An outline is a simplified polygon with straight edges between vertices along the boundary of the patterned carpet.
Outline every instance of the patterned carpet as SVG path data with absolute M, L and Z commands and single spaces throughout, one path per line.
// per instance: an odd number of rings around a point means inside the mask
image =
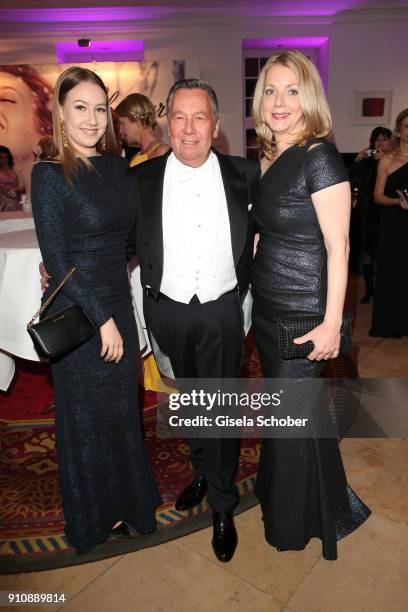
M 0 573 L 14 573 L 47 569 L 93 561 L 155 545 L 207 526 L 211 523 L 211 514 L 206 501 L 192 511 L 181 513 L 173 508 L 178 494 L 192 478 L 187 442 L 182 439 L 159 439 L 156 430 L 156 394 L 147 392 L 142 396 L 144 429 L 148 448 L 164 503 L 157 511 L 158 530 L 155 535 L 137 536 L 127 541 L 111 540 L 96 547 L 88 554 L 79 556 L 68 544 L 63 534 L 64 521 L 61 508 L 52 411 L 47 413 L 47 408 L 52 402 L 52 387 L 48 366 L 18 360 L 16 379 L 7 393 L 0 393 Z M 237 481 L 242 499 L 236 512 L 244 511 L 257 503 L 253 490 L 259 455 L 259 441 L 255 439 L 242 440 Z M 253 338 L 249 336 L 246 343 L 246 353 L 242 377 L 259 377 L 261 373 Z M 337 359 L 326 370 L 326 375 L 333 377 L 353 376 L 353 364 L 350 358 Z

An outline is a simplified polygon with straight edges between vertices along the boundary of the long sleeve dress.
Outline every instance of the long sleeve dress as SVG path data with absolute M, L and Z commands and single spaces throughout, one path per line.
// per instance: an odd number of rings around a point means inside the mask
M 252 270 L 253 312 L 253 326 L 264 377 L 300 380 L 319 377 L 324 363 L 305 359 L 283 360 L 280 356 L 276 318 L 310 314 L 323 316 L 326 306 L 327 280 L 327 260 L 323 237 L 311 198 L 312 193 L 347 180 L 347 175 L 340 156 L 333 145 L 324 140 L 315 139 L 303 146 L 295 145 L 286 150 L 267 171 L 260 180 L 260 195 L 252 210 L 254 224 L 260 235 Z M 261 503 L 266 540 L 279 549 L 302 550 L 313 536 L 321 538 L 323 545 L 323 556 L 327 559 L 337 559 L 337 540 L 351 532 L 367 518 L 370 511 L 348 486 L 336 438 L 267 438 L 262 441 L 260 461 L 255 491 Z M 311 412 L 306 403 L 300 402 L 295 407 L 300 416 Z
M 114 524 L 120 520 L 128 521 L 140 534 L 156 530 L 155 511 L 161 500 L 143 442 L 138 409 L 138 372 L 139 346 L 127 272 L 127 245 L 136 217 L 136 202 L 130 198 L 125 179 L 127 162 L 111 154 L 89 158 L 94 168 L 90 171 L 81 162 L 79 171 L 69 187 L 60 163 L 49 161 L 40 162 L 34 167 L 32 177 L 32 204 L 36 230 L 43 260 L 52 280 L 44 300 L 72 266 L 76 266 L 76 272 L 59 293 L 45 314 L 50 314 L 74 303 L 79 304 L 93 321 L 97 330 L 95 336 L 51 365 L 56 399 L 56 443 L 63 509 L 66 522 L 65 532 L 69 542 L 81 553 L 106 540 Z M 124 355 L 120 363 L 106 362 L 100 357 L 101 343 L 99 329 L 112 316 L 124 341 Z

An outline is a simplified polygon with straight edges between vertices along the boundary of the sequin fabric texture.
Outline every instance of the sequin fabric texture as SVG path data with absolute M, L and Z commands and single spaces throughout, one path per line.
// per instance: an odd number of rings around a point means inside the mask
M 136 219 L 136 202 L 130 198 L 125 179 L 127 164 L 123 159 L 110 154 L 89 158 L 94 168 L 89 170 L 82 165 L 70 188 L 65 180 L 61 163 L 41 162 L 34 167 L 32 178 L 32 203 L 37 235 L 45 266 L 52 278 L 51 284 L 43 299 L 74 264 L 78 269 L 58 295 L 47 314 L 75 303 L 80 304 L 98 328 L 112 316 L 124 341 L 124 357 L 118 364 L 105 362 L 100 356 L 101 346 L 99 329 L 94 337 L 52 365 L 56 402 L 56 442 L 66 534 L 71 544 L 82 552 L 107 539 L 114 524 L 121 519 L 127 521 L 139 532 L 150 532 L 156 529 L 155 510 L 161 500 L 145 450 L 141 432 L 137 396 L 139 347 L 127 272 L 127 244 Z
M 260 180 L 260 196 L 252 210 L 253 221 L 260 237 L 252 269 L 253 309 L 253 326 L 264 376 L 268 378 L 296 378 L 298 382 L 306 378 L 318 378 L 322 370 L 322 363 L 303 359 L 284 360 L 280 358 L 278 332 L 275 317 L 292 317 L 297 314 L 324 314 L 327 288 L 327 258 L 322 234 L 310 194 L 348 179 L 341 157 L 334 146 L 323 139 L 316 139 L 302 146 L 295 145 L 286 150 L 272 165 Z M 314 438 L 294 439 L 263 439 L 255 493 L 261 502 L 266 540 L 280 550 L 302 550 L 313 536 L 322 539 L 323 556 L 327 559 L 337 559 L 337 540 L 351 532 L 367 518 L 370 511 L 348 486 L 336 438 L 319 438 L 318 429 Z M 290 409 L 299 417 L 310 414 L 311 407 L 298 400 Z M 319 418 L 326 418 L 321 413 L 319 405 Z

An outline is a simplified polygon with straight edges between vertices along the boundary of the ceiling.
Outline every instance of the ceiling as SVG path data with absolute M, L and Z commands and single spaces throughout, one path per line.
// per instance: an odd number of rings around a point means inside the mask
M 221 21 L 256 19 L 263 21 L 267 19 L 284 23 L 330 23 L 341 20 L 351 21 L 358 20 L 380 21 L 408 19 L 408 0 L 212 0 L 0 0 L 0 33 L 2 38 L 39 34 L 54 31 L 74 33 L 82 29 L 84 22 L 95 30 L 104 30 L 109 23 L 111 29 L 120 32 L 146 28 L 160 24 L 189 23 Z
M 135 0 L 24 0 L 1 0 L 0 9 L 33 9 L 37 8 L 48 9 L 59 8 L 116 7 L 127 6 L 148 8 L 159 7 L 167 8 L 167 12 L 175 12 L 202 11 L 209 12 L 213 11 L 227 13 L 238 8 L 249 8 L 254 11 L 268 15 L 325 14 L 334 14 L 340 11 L 365 8 L 369 9 L 376 8 L 396 8 L 408 6 L 408 0 L 393 0 L 389 1 L 379 0 Z

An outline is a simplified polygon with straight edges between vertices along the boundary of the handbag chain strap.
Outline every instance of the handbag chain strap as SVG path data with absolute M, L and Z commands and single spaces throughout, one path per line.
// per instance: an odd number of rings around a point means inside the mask
M 35 320 L 45 311 L 57 294 L 65 284 L 73 275 L 77 267 L 73 267 L 64 277 L 60 283 L 57 287 L 42 305 L 35 314 L 27 325 L 28 328 L 30 328 Z

